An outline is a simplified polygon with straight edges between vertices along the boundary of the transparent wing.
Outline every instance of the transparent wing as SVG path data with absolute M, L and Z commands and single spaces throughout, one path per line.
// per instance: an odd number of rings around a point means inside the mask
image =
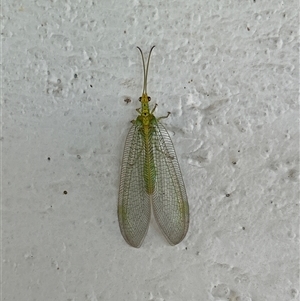
M 151 207 L 150 198 L 146 191 L 143 173 L 145 158 L 145 149 L 143 146 L 143 139 L 141 134 L 140 125 L 134 124 L 131 128 L 126 139 L 123 157 L 119 194 L 118 207 L 118 216 L 121 233 L 128 244 L 136 248 L 140 247 L 147 233 L 149 225 L 151 213 Z
M 158 121 L 156 121 L 155 130 L 153 136 L 153 151 L 156 170 L 156 185 L 153 197 L 153 209 L 156 220 L 165 237 L 171 245 L 175 245 L 182 241 L 188 231 L 189 223 L 189 209 L 186 191 L 185 188 L 177 158 L 172 141 L 165 127 Z

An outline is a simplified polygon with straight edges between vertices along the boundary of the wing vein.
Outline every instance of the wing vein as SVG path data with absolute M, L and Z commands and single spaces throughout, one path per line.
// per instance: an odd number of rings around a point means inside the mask
M 149 195 L 147 194 L 143 175 L 143 171 L 145 158 L 145 152 L 144 143 L 141 132 L 141 125 L 134 124 L 129 131 L 126 139 L 121 170 L 121 175 L 118 205 L 118 216 L 121 233 L 128 244 L 134 247 L 140 247 L 147 233 L 149 225 L 151 213 L 151 207 Z

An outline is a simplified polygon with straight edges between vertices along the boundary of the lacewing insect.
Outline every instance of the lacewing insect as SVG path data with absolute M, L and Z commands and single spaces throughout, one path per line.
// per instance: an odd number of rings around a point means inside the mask
M 133 124 L 126 138 L 121 171 L 118 205 L 118 219 L 121 232 L 126 242 L 133 247 L 139 248 L 141 245 L 147 233 L 150 221 L 152 208 L 157 223 L 164 236 L 171 245 L 175 245 L 181 242 L 186 235 L 189 225 L 189 207 L 185 188 L 177 158 L 172 141 L 165 127 L 161 124 L 160 120 L 169 116 L 170 112 L 165 116 L 157 118 L 153 115 L 156 105 L 150 111 L 149 104 L 150 98 L 147 93 L 147 80 L 150 57 L 154 46 L 150 50 L 146 66 L 143 53 L 141 49 L 137 47 L 141 54 L 143 66 L 144 79 L 142 95 L 139 99 L 142 108 L 136 109 L 139 115 L 136 119 L 132 121 Z

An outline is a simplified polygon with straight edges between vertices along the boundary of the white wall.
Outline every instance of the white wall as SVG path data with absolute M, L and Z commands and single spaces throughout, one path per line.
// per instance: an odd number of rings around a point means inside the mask
M 22 1 L 4 1 L 2 22 L 3 62 L 2 123 L 2 152 L 3 300 L 65 300 L 69 301 L 132 300 L 162 301 L 203 300 L 224 301 L 297 300 L 299 296 L 298 273 L 299 254 L 298 203 L 299 158 L 298 99 L 299 64 L 298 57 L 298 1 L 263 1 L 259 0 L 229 1 L 192 0 L 188 1 L 137 0 L 133 1 L 70 1 L 26 0 Z M 129 248 L 120 234 L 117 218 L 117 203 L 120 168 L 124 142 L 132 119 L 136 118 L 142 86 L 142 63 L 136 46 L 140 46 L 146 54 L 156 44 L 151 61 L 148 89 L 153 104 L 158 103 L 157 116 L 173 113 L 164 122 L 174 142 L 189 197 L 191 220 L 188 235 L 182 243 L 174 247 L 169 246 L 153 221 L 141 249 Z M 127 96 L 133 101 L 126 105 Z

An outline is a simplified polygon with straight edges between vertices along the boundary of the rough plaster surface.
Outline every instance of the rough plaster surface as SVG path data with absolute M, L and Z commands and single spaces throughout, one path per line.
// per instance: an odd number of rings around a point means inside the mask
M 222 301 L 299 300 L 299 271 L 298 186 L 299 174 L 298 83 L 299 77 L 298 44 L 298 1 L 246 1 L 208 1 L 202 0 L 176 1 L 66 1 L 27 0 L 23 1 L 4 1 L 2 12 L 3 71 L 2 186 L 3 300 L 64 300 L 68 301 L 133 300 L 163 301 L 200 300 Z M 117 219 L 117 199 L 120 167 L 124 142 L 131 120 L 135 118 L 142 87 L 142 67 L 137 45 L 147 52 L 155 44 L 150 68 L 148 90 L 153 103 L 158 102 L 157 116 L 171 111 L 171 116 L 164 122 L 172 137 L 185 181 L 191 209 L 191 221 L 188 235 L 182 243 L 174 247 L 168 245 L 153 221 L 144 243 L 140 249 L 131 248 L 124 241 L 119 231 Z

